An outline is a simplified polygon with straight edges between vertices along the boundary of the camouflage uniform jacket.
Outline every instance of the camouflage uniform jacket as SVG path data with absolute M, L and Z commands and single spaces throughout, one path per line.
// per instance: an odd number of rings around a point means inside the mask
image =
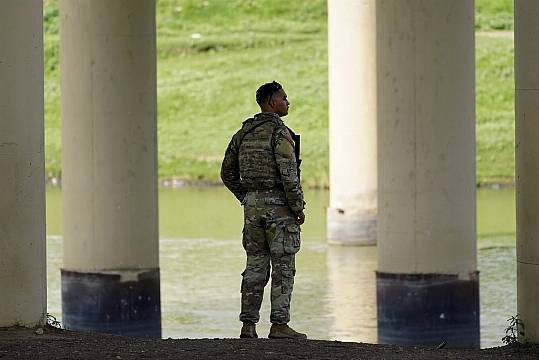
M 294 150 L 295 145 L 289 129 L 284 124 L 278 115 L 274 113 L 261 113 L 243 122 L 242 128 L 233 136 L 226 150 L 221 169 L 221 179 L 226 186 L 241 203 L 248 191 L 252 191 L 279 188 L 284 191 L 288 205 L 295 214 L 304 209 L 304 202 L 303 193 L 298 175 L 298 170 Z

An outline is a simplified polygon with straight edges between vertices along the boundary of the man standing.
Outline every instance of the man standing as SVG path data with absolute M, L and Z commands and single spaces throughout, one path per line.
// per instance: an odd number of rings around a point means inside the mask
M 255 325 L 259 320 L 259 312 L 263 297 L 264 288 L 270 277 L 271 267 L 271 328 L 268 338 L 296 338 L 305 339 L 306 335 L 295 331 L 286 324 L 290 321 L 290 305 L 295 273 L 295 254 L 300 250 L 300 225 L 305 221 L 303 193 L 299 178 L 299 160 L 295 157 L 296 136 L 280 119 L 288 114 L 289 103 L 287 95 L 280 84 L 275 82 L 263 84 L 256 92 L 256 100 L 262 112 L 243 122 L 242 128 L 235 134 L 227 147 L 221 170 L 221 178 L 226 186 L 244 206 L 243 246 L 248 256 L 241 287 L 242 294 L 240 319 L 243 323 L 240 338 L 258 338 Z

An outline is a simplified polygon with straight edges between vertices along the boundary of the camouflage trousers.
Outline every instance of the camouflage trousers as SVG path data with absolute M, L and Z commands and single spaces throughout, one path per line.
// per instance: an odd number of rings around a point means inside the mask
M 259 322 L 259 312 L 263 298 L 264 288 L 269 281 L 271 268 L 271 307 L 270 322 L 276 324 L 287 324 L 290 320 L 290 306 L 295 274 L 295 254 L 300 250 L 300 227 L 295 222 L 295 216 L 284 200 L 284 195 L 276 196 L 270 192 L 252 192 L 247 194 L 244 204 L 244 215 L 243 244 L 247 257 L 246 268 L 242 274 L 243 278 L 241 288 L 241 305 L 240 322 Z

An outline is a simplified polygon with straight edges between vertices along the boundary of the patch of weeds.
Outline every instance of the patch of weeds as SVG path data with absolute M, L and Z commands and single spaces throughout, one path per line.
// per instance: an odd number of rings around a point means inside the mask
M 55 316 L 49 313 L 47 313 L 47 325 L 48 325 L 55 328 L 61 329 L 61 325 L 60 321 L 57 320 Z
M 529 339 L 525 336 L 525 327 L 523 322 L 518 313 L 516 316 L 512 316 L 507 319 L 509 326 L 505 330 L 506 335 L 502 338 L 502 342 L 507 345 L 519 345 L 523 344 L 524 345 L 529 343 Z

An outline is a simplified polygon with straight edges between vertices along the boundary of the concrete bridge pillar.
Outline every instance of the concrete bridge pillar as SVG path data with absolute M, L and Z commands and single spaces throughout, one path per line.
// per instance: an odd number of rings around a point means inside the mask
M 328 242 L 346 245 L 372 245 L 376 243 L 377 187 L 376 110 L 376 42 L 375 0 L 328 0 L 329 81 L 330 189 L 330 206 L 327 213 Z
M 44 161 L 43 58 L 43 9 L 41 0 L 4 0 L 0 13 L 0 278 L 0 327 L 17 326 L 36 326 L 44 323 L 46 318 L 46 282 Z
M 516 204 L 517 272 L 517 312 L 520 316 L 524 324 L 525 337 L 534 342 L 539 342 L 539 307 L 537 301 L 539 297 L 539 244 L 536 237 L 539 232 L 539 198 L 536 193 L 539 186 L 539 146 L 538 142 L 539 128 L 539 45 L 536 40 L 539 35 L 539 24 L 537 20 L 539 13 L 539 2 L 532 0 L 515 1 L 515 82 L 516 160 Z
M 156 55 L 155 0 L 60 0 L 60 47 L 63 174 L 64 252 L 62 275 L 62 320 L 67 329 L 106 332 L 131 336 L 161 337 L 158 240 L 156 134 Z
M 476 259 L 475 116 L 474 93 L 474 2 L 465 0 L 379 0 L 377 4 L 378 50 L 378 175 L 378 246 L 377 297 L 378 339 L 380 343 L 409 344 L 438 344 L 445 340 L 449 347 L 479 347 L 479 281 Z

